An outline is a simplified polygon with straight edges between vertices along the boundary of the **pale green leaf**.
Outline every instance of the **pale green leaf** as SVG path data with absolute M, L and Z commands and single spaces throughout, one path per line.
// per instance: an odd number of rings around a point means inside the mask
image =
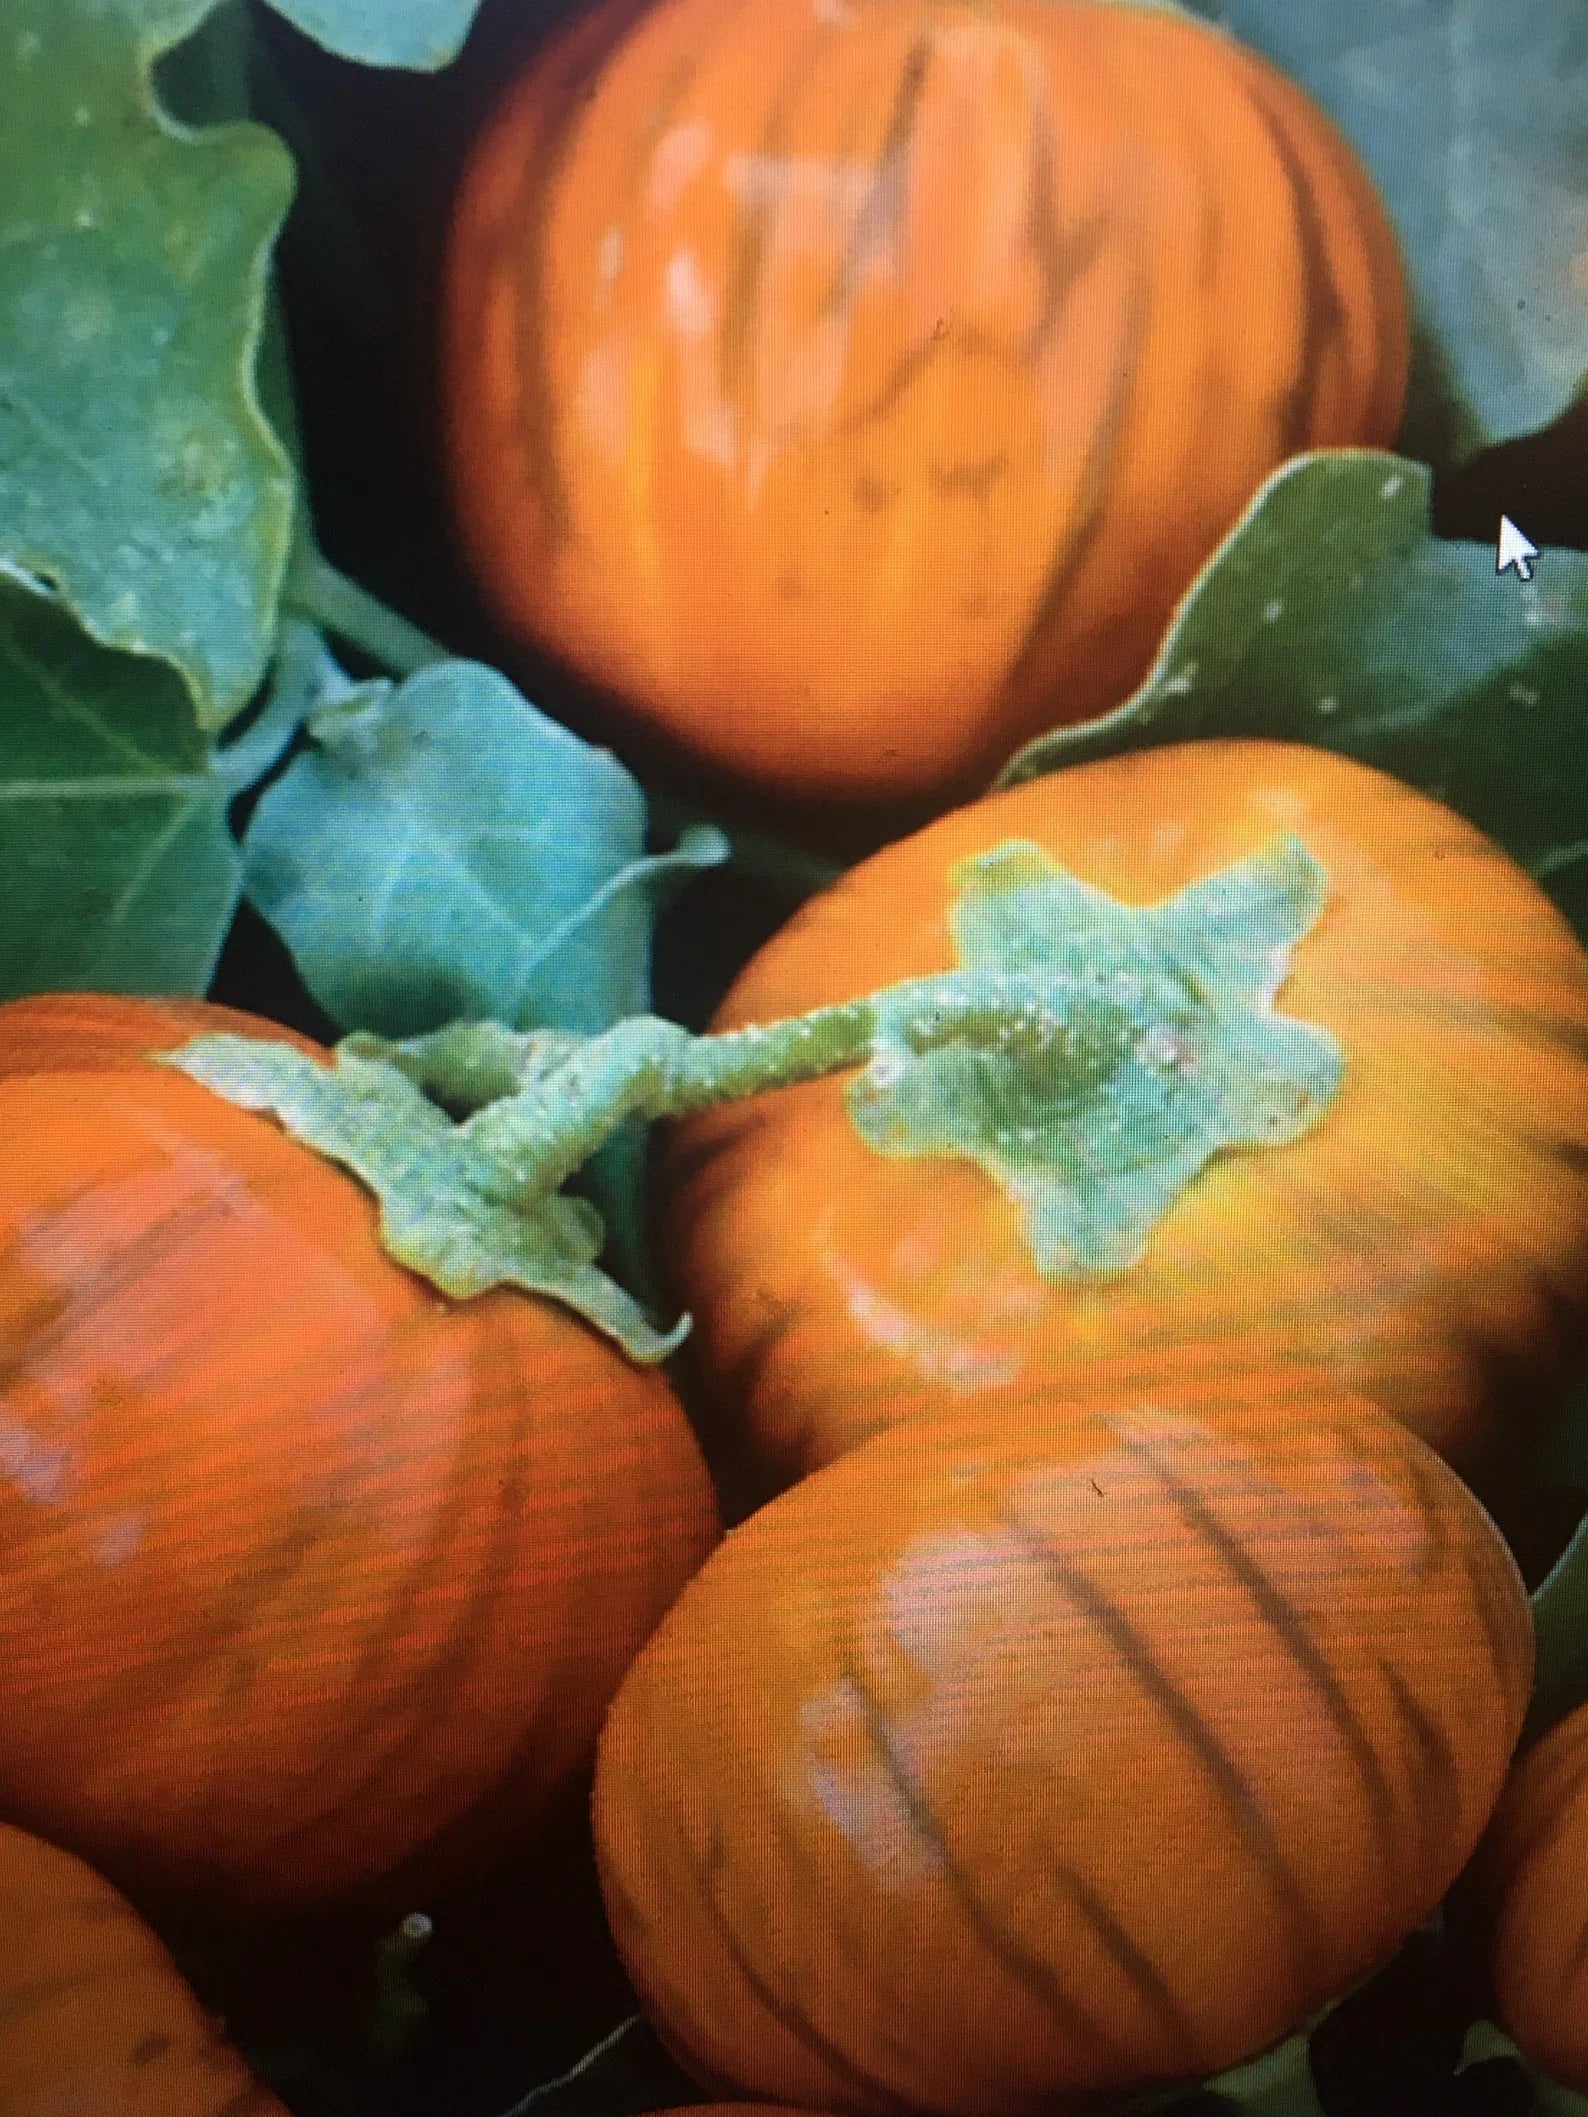
M 401 683 L 350 684 L 316 636 L 289 625 L 282 679 L 308 687 L 317 701 L 309 719 L 315 743 L 260 800 L 246 836 L 248 898 L 285 940 L 308 990 L 342 1028 L 411 1037 L 461 1018 L 592 1032 L 649 1009 L 652 928 L 662 899 L 696 871 L 725 857 L 727 843 L 712 829 L 689 830 L 669 854 L 645 855 L 645 799 L 624 767 L 533 708 L 502 675 L 474 663 L 442 662 Z M 645 1135 L 636 1121 L 605 1142 L 583 1177 L 601 1207 L 619 1266 L 637 1289 L 650 1286 L 644 1218 Z
M 310 991 L 341 1027 L 412 1036 L 461 1017 L 593 1032 L 648 1007 L 652 898 L 670 879 L 723 857 L 717 834 L 698 834 L 671 856 L 646 859 L 644 796 L 622 765 L 540 713 L 499 673 L 472 662 L 441 663 L 402 683 L 347 684 L 324 655 L 325 700 L 310 722 L 315 743 L 260 800 L 246 838 L 246 887 L 251 901 L 284 938 Z
M 461 47 L 481 0 L 270 0 L 275 9 L 303 33 L 337 55 L 372 66 L 434 71 L 447 65 Z
M 162 111 L 149 79 L 156 58 L 210 12 L 203 0 L 7 0 L 0 29 L 0 559 L 52 584 L 97 641 L 163 659 L 183 674 L 201 727 L 218 729 L 251 698 L 266 666 L 294 515 L 289 460 L 260 408 L 254 374 L 272 247 L 292 193 L 291 160 L 271 132 L 243 123 L 194 132 Z

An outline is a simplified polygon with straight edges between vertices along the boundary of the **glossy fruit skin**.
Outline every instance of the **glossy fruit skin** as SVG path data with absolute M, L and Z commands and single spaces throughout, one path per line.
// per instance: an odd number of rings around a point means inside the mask
M 1582 1879 L 1588 1871 L 1588 1705 L 1571 1712 L 1521 1754 L 1512 1767 L 1475 1866 L 1475 1879 L 1487 1904 L 1490 1927 L 1489 1963 L 1499 2018 L 1520 2049 L 1563 2085 L 1588 2093 L 1588 1907 Z
M 194 1909 L 327 1904 L 406 1874 L 418 1888 L 457 1882 L 531 1840 L 541 1815 L 588 1771 L 600 1718 L 623 1669 L 718 1534 L 715 1498 L 691 1430 L 671 1390 L 563 1310 L 508 1289 L 459 1305 L 391 1261 L 378 1245 L 374 1203 L 354 1180 L 257 1116 L 147 1059 L 204 1028 L 279 1031 L 204 1005 L 67 995 L 0 1007 L 0 1341 L 6 1373 L 0 1441 L 0 1813 L 84 1855 L 122 1884 Z
M 185 1983 L 164 1947 L 123 1896 L 82 1861 L 22 1831 L 0 1824 L 0 2117 L 247 2117 L 289 2117 L 282 2104 L 257 2081 Z
M 747 966 L 714 1018 L 718 1029 L 773 1019 L 951 965 L 946 913 L 954 863 L 1009 839 L 1033 839 L 1083 879 L 1130 903 L 1150 903 L 1256 849 L 1280 830 L 1295 831 L 1329 871 L 1331 894 L 1318 926 L 1297 946 L 1278 1009 L 1333 1029 L 1345 1050 L 1345 1085 L 1317 1129 L 1287 1147 L 1220 1155 L 1169 1210 L 1129 1273 L 1079 1284 L 1042 1280 L 1002 1192 L 969 1161 L 883 1159 L 860 1140 L 833 1079 L 691 1118 L 673 1128 L 659 1172 L 665 1241 L 707 1397 L 731 1406 L 753 1495 L 780 1488 L 888 1425 L 983 1401 L 1017 1420 L 1056 1394 L 1085 1403 L 1163 1387 L 1188 1408 L 1217 1399 L 1220 1418 L 1305 1413 L 1319 1387 L 1363 1394 L 1400 1418 L 1479 1483 L 1518 1456 L 1588 1334 L 1588 961 L 1565 922 L 1528 878 L 1466 822 L 1391 778 L 1315 748 L 1267 743 L 1210 742 L 1166 747 L 1072 769 L 969 806 L 875 855 L 805 906 Z
M 1522 1581 L 1496 1528 L 1459 1479 L 1406 1430 L 1358 1401 L 1323 1396 L 1309 1424 L 1250 1436 L 1181 1410 L 1169 1390 L 1094 1416 L 1058 1403 L 1012 1427 L 980 1411 L 875 1439 L 732 1529 L 627 1673 L 603 1730 L 593 1797 L 598 1863 L 612 1931 L 650 2017 L 690 2073 L 708 2086 L 893 2117 L 1036 2117 L 1079 2095 L 1201 2078 L 1260 2050 L 1380 1963 L 1433 1909 L 1471 1851 L 1501 1785 L 1532 1683 L 1532 1629 Z
M 689 759 L 780 796 L 869 801 L 972 794 L 1030 736 L 1111 708 L 1142 678 L 1176 601 L 1268 474 L 1298 450 L 1393 441 L 1405 391 L 1409 337 L 1401 265 L 1384 211 L 1350 148 L 1296 86 L 1228 37 L 1167 10 L 1066 0 L 869 0 L 863 8 L 795 0 L 609 0 L 538 53 L 483 135 L 460 188 L 451 240 L 442 362 L 455 509 L 468 560 L 502 625 L 615 695 L 630 723 Z

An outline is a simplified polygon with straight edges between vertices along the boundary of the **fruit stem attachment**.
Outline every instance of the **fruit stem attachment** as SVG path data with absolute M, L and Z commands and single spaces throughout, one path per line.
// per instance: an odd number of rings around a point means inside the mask
M 331 1068 L 283 1043 L 209 1036 L 165 1059 L 243 1107 L 271 1113 L 297 1137 L 349 1169 L 378 1196 L 387 1251 L 458 1299 L 506 1282 L 564 1300 L 639 1357 L 662 1357 L 679 1339 L 655 1333 L 633 1301 L 596 1266 L 606 1234 L 596 1211 L 561 1187 L 626 1121 L 671 1118 L 848 1071 L 847 1112 L 863 1142 L 881 1156 L 968 1158 L 996 1182 L 1019 1213 L 1036 1269 L 1056 1279 L 1124 1271 L 1140 1258 L 1157 1223 L 1213 1156 L 1227 1148 L 1280 1145 L 1311 1129 L 1328 1109 L 1343 1075 L 1343 1055 L 1330 1032 L 1273 1010 L 1294 946 L 1321 914 L 1325 872 L 1296 838 L 1283 839 L 1153 907 L 1128 907 L 1075 880 L 1034 844 L 1005 843 L 956 869 L 950 921 L 959 966 L 784 1019 L 705 1036 L 645 1014 L 593 1036 L 465 1022 L 404 1042 L 360 1034 L 342 1040 Z
M 1119 1037 L 1119 1011 L 1098 997 L 1037 975 L 952 972 L 901 983 L 883 992 L 768 1024 L 700 1036 L 655 1016 L 634 1017 L 566 1049 L 548 1072 L 544 1031 L 513 1036 L 496 1025 L 459 1024 L 407 1043 L 386 1045 L 368 1037 L 351 1040 L 363 1055 L 393 1058 L 424 1091 L 456 1106 L 475 1102 L 471 1133 L 526 1201 L 561 1187 L 630 1116 L 650 1122 L 693 1114 L 724 1103 L 869 1065 L 874 1084 L 888 1086 L 904 1062 L 953 1044 L 965 1050 L 1060 1054 L 1078 1067 L 1103 1065 Z M 475 1049 L 480 1027 L 488 1032 L 483 1048 Z

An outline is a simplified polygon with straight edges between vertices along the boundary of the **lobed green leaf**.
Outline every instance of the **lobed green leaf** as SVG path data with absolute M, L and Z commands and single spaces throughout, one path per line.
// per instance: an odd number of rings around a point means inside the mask
M 622 765 L 539 712 L 499 672 L 463 660 L 438 664 L 403 682 L 349 683 L 321 643 L 307 650 L 301 635 L 286 666 L 301 685 L 305 652 L 319 656 L 318 704 L 308 720 L 314 744 L 260 800 L 245 840 L 245 886 L 250 900 L 284 938 L 311 993 L 340 1026 L 404 1038 L 465 1017 L 594 1033 L 649 1006 L 650 936 L 655 892 L 677 876 L 723 857 L 718 834 L 701 832 L 665 858 L 645 857 L 645 797 Z
M 260 800 L 245 839 L 245 886 L 251 902 L 283 937 L 310 992 L 341 1027 L 394 1037 L 415 1036 L 460 1018 L 591 1033 L 650 1009 L 651 937 L 659 902 L 692 873 L 725 857 L 726 841 L 712 829 L 687 830 L 672 853 L 645 855 L 645 797 L 624 767 L 536 710 L 501 674 L 461 660 L 438 664 L 401 683 L 350 684 L 315 633 L 289 624 L 279 680 L 313 695 L 313 744 Z M 645 1132 L 633 1121 L 603 1145 L 584 1178 L 601 1208 L 616 1261 L 635 1288 L 650 1287 L 644 1226 Z
M 1106 719 L 1057 730 L 1018 752 L 999 779 L 1006 786 L 1084 761 L 1165 743 L 1207 737 L 1252 737 L 1311 743 L 1377 766 L 1444 801 L 1486 831 L 1536 877 L 1584 935 L 1588 935 L 1588 776 L 1581 767 L 1588 692 L 1588 555 L 1553 548 L 1542 553 L 1530 584 L 1497 572 L 1494 547 L 1437 539 L 1429 526 L 1430 474 L 1419 464 L 1381 452 L 1344 450 L 1299 457 L 1275 474 L 1184 598 L 1152 671 L 1136 694 Z
M 242 123 L 195 133 L 164 113 L 150 83 L 154 61 L 207 15 L 213 0 L 8 0 L 0 33 L 0 516 L 0 559 L 53 586 L 99 643 L 161 658 L 182 673 L 201 727 L 221 728 L 256 691 L 269 653 L 293 518 L 293 479 L 287 456 L 259 406 L 254 373 L 272 248 L 292 193 L 291 159 L 271 132 Z
M 194 726 L 190 704 L 176 675 L 158 662 L 111 652 L 90 641 L 53 600 L 13 585 L 0 585 L 0 873 L 4 876 L 5 916 L 0 925 L 0 996 L 56 989 L 202 994 L 238 901 L 241 866 L 225 813 L 237 785 Z
M 1352 141 L 1378 185 L 1400 234 L 1417 316 L 1417 355 L 1404 446 L 1438 463 L 1452 463 L 1494 442 L 1549 426 L 1588 385 L 1588 18 L 1577 0 L 1484 0 L 1331 0 L 1329 5 L 1298 5 L 1295 0 L 1190 0 L 1197 10 L 1257 48 L 1308 89 Z

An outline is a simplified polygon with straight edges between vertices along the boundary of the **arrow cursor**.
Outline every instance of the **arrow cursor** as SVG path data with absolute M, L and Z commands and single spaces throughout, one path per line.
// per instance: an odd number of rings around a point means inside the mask
M 1496 571 L 1500 575 L 1509 568 L 1514 568 L 1521 582 L 1529 582 L 1532 577 L 1532 563 L 1539 555 L 1538 547 L 1527 537 L 1507 515 L 1501 514 L 1498 533 Z

